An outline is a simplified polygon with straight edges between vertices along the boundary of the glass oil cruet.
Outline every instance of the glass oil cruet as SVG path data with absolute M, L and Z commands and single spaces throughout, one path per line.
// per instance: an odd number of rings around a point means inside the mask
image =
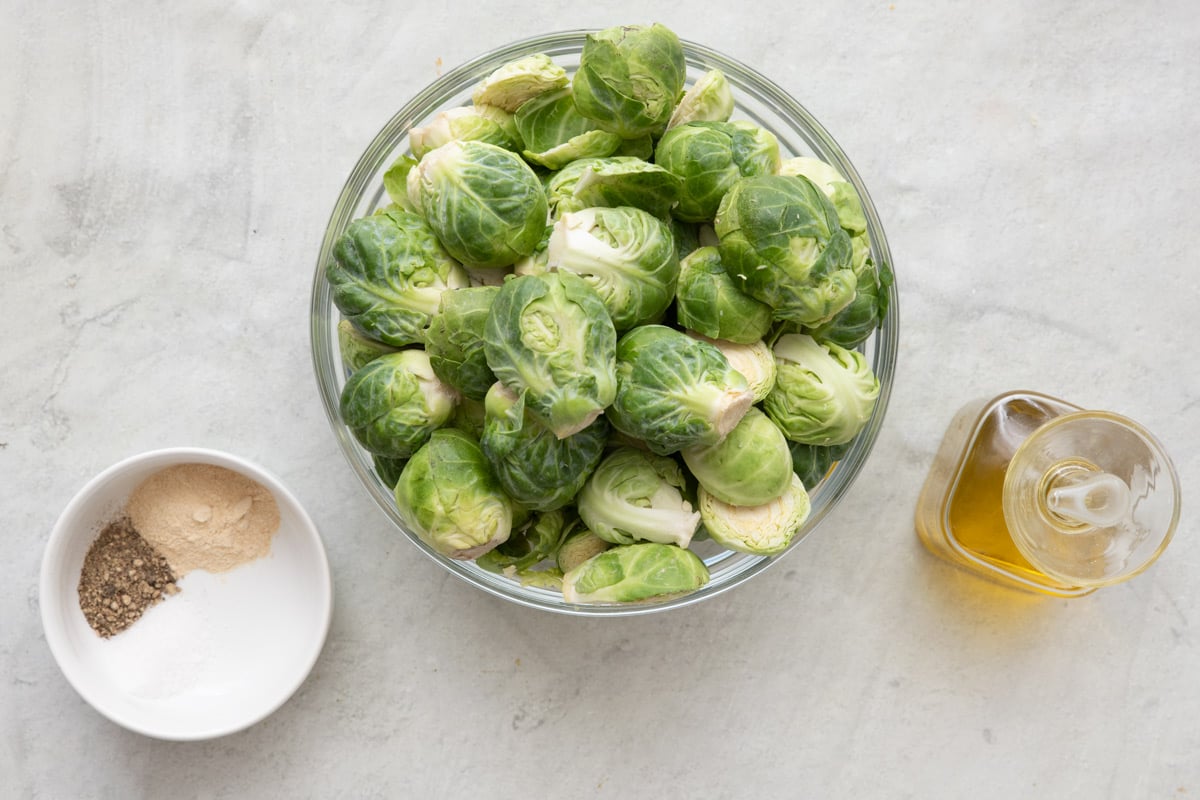
M 968 405 L 954 418 L 939 449 L 917 505 L 915 520 L 920 539 L 934 554 L 978 574 L 1007 585 L 1053 596 L 1076 597 L 1133 577 L 1148 568 L 1168 545 L 1179 520 L 1180 492 L 1176 471 L 1160 443 L 1135 421 L 1113 413 L 1087 410 L 1037 392 L 1017 391 Z

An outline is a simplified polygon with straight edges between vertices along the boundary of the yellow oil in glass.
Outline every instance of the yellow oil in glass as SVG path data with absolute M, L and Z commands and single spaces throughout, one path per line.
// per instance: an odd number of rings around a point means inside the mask
M 1006 524 L 1003 509 L 1003 492 L 1007 466 L 1019 446 L 1039 427 L 1054 418 L 1080 409 L 1076 406 L 1034 392 L 1012 392 L 988 401 L 974 403 L 961 410 L 950 425 L 919 498 L 915 516 L 916 529 L 925 546 L 936 555 L 959 566 L 1000 583 L 1055 596 L 1072 597 L 1087 594 L 1095 588 L 1068 585 L 1038 570 L 1020 553 Z

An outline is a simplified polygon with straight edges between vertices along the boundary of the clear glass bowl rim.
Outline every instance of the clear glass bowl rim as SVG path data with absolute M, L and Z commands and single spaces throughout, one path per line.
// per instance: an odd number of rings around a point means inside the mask
M 481 55 L 442 75 L 409 100 L 382 128 L 357 161 L 336 202 L 324 235 L 312 284 L 310 312 L 310 335 L 315 375 L 327 418 L 346 460 L 378 507 L 421 552 L 461 579 L 493 595 L 524 606 L 569 615 L 599 617 L 642 615 L 695 604 L 742 584 L 797 548 L 846 494 L 866 462 L 881 429 L 893 387 L 899 338 L 898 289 L 895 279 L 888 288 L 889 312 L 873 336 L 872 368 L 881 386 L 872 417 L 842 460 L 812 493 L 812 513 L 787 550 L 773 557 L 743 556 L 743 566 L 691 593 L 650 603 L 615 605 L 577 605 L 488 573 L 468 562 L 460 562 L 438 554 L 407 529 L 400 518 L 390 491 L 377 478 L 370 460 L 340 420 L 339 409 L 341 365 L 334 332 L 336 310 L 323 272 L 336 242 L 353 218 L 367 193 L 374 192 L 373 208 L 384 193 L 379 177 L 394 158 L 409 129 L 429 117 L 502 64 L 528 54 L 544 53 L 552 57 L 579 53 L 590 30 L 582 29 L 548 33 L 514 42 Z M 696 42 L 681 40 L 689 70 L 721 69 L 734 87 L 736 100 L 749 95 L 787 120 L 816 156 L 833 165 L 857 190 L 866 216 L 875 264 L 893 268 L 890 250 L 878 213 L 862 179 L 833 137 L 803 106 L 772 81 L 737 60 Z

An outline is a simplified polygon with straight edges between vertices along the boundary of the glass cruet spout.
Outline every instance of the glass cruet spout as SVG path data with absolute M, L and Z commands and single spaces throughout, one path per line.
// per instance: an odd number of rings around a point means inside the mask
M 1132 494 L 1127 484 L 1117 476 L 1106 472 L 1089 472 L 1085 477 L 1068 481 L 1061 481 L 1049 487 L 1046 493 L 1046 504 L 1052 513 L 1083 526 L 1098 528 L 1110 528 L 1127 519 L 1132 508 Z

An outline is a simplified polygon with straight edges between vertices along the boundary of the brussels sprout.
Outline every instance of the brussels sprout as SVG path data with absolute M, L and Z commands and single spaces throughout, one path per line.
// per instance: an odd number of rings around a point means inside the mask
M 447 251 L 460 261 L 473 266 L 486 267 L 506 266 L 533 252 L 544 230 L 548 209 L 540 181 L 529 166 L 516 154 L 491 144 L 477 141 L 452 141 L 426 154 L 410 175 L 416 175 L 417 191 L 424 215 Z
M 580 528 L 568 533 L 560 545 L 555 557 L 557 567 L 564 573 L 568 572 L 594 556 L 610 548 L 611 544 L 585 528 Z
M 713 220 L 724 195 L 743 177 L 774 175 L 780 163 L 778 140 L 771 132 L 747 122 L 692 122 L 670 129 L 659 141 L 655 150 L 655 163 L 679 177 L 682 182 L 679 201 L 672 213 L 684 221 L 702 222 Z
M 830 446 L 807 445 L 789 441 L 789 448 L 795 473 L 807 489 L 815 488 L 825 477 L 833 465 L 842 458 L 849 449 L 850 444 Z
M 552 170 L 560 169 L 576 159 L 609 156 L 621 145 L 621 139 L 618 135 L 598 129 L 594 122 L 580 115 L 576 109 L 569 88 L 543 94 L 526 102 L 516 113 L 514 119 L 524 143 L 523 155 L 528 160 Z
M 819 159 L 808 157 L 795 157 L 782 162 L 777 174 L 792 176 L 804 176 L 825 193 L 836 209 L 840 225 L 852 235 L 864 233 L 867 229 L 866 218 L 859 198 L 853 187 L 834 167 Z
M 565 270 L 578 275 L 598 293 L 618 332 L 659 319 L 674 297 L 679 267 L 672 234 L 666 223 L 644 211 L 629 207 L 615 208 L 592 208 L 565 214 L 556 222 L 548 246 L 548 266 L 552 269 Z
M 372 454 L 372 460 L 376 473 L 380 479 L 389 489 L 393 489 L 398 481 L 400 473 L 407 462 L 407 458 L 393 458 Z
M 575 103 L 580 113 L 593 120 L 601 127 L 626 139 L 661 134 L 681 94 L 686 76 L 686 64 L 682 46 L 677 35 L 657 22 L 649 27 L 633 25 L 608 28 L 587 36 L 580 58 L 580 65 L 572 80 Z
M 627 206 L 641 209 L 657 217 L 666 218 L 677 200 L 681 182 L 677 177 L 664 169 L 639 158 L 629 157 L 612 157 L 606 158 L 582 159 L 572 162 L 549 178 L 546 188 L 552 216 L 556 217 L 566 212 L 574 212 L 593 207 L 616 207 Z
M 442 429 L 434 432 L 427 443 L 416 452 L 402 470 L 394 491 L 396 502 L 401 518 L 422 541 L 442 555 L 457 559 L 471 559 L 480 556 L 508 539 L 513 523 L 513 507 L 497 483 L 480 448 L 466 433 L 453 429 Z
M 704 526 L 713 540 L 729 549 L 750 554 L 768 556 L 777 554 L 786 549 L 811 512 L 810 500 L 799 477 L 791 474 L 788 488 L 778 497 L 758 506 L 735 506 L 721 501 L 701 487 L 699 504 Z
M 351 372 L 356 371 L 378 357 L 397 350 L 368 337 L 356 328 L 347 319 L 341 319 L 337 326 L 337 334 L 341 359 L 344 366 Z
M 610 427 L 602 416 L 586 428 L 565 438 L 559 438 L 525 410 L 525 394 L 518 395 L 497 381 L 488 392 L 485 401 L 485 423 L 480 445 L 502 487 L 512 500 L 533 510 L 548 511 L 560 508 L 571 502 L 601 458 Z
M 540 275 L 517 276 L 507 281 L 493 303 L 485 328 L 485 353 L 489 367 L 503 384 L 517 393 L 526 392 L 526 406 L 561 439 L 588 427 L 613 400 L 616 390 L 615 363 L 616 331 L 599 295 L 579 277 L 569 272 L 551 272 Z
M 666 326 L 646 325 L 634 329 L 621 338 L 617 347 L 617 390 L 615 399 L 607 414 L 614 427 L 628 435 L 644 440 L 653 452 L 665 455 L 689 446 L 715 444 L 736 426 L 753 402 L 753 396 L 745 378 L 733 368 L 718 348 Z
M 383 178 L 384 186 L 389 198 L 393 204 L 406 211 L 421 214 L 420 206 L 412 203 L 408 193 L 408 177 L 412 170 L 418 164 L 418 160 L 408 155 L 401 155 L 393 162 L 385 172 Z
M 502 109 L 486 106 L 462 106 L 441 111 L 428 125 L 409 129 L 410 148 L 414 157 L 420 159 L 427 153 L 450 141 L 484 141 L 514 152 L 521 147 L 517 128 L 510 114 Z
M 877 275 L 872 263 L 868 261 L 855 271 L 857 284 L 855 299 L 828 322 L 818 326 L 806 328 L 805 332 L 819 340 L 833 343 L 847 349 L 852 349 L 867 339 L 886 316 L 889 304 L 889 291 L 892 281 L 892 274 L 884 265 Z M 864 237 L 855 237 L 854 242 Z
M 733 368 L 745 378 L 752 393 L 754 403 L 762 402 L 774 386 L 777 374 L 777 365 L 771 349 L 763 339 L 750 344 L 745 344 L 707 337 L 690 330 L 688 335 L 699 340 L 708 342 L 721 351 Z
M 677 318 L 680 325 L 711 338 L 749 344 L 761 340 L 770 329 L 772 321 L 772 308 L 745 294 L 726 271 L 716 247 L 700 247 L 689 254 L 680 264 L 680 273 L 676 288 Z
M 809 179 L 798 176 L 765 176 L 740 180 L 721 201 L 715 224 L 721 258 L 727 271 L 739 281 L 743 291 L 772 307 L 776 318 L 806 325 L 818 325 L 828 320 L 853 300 L 858 281 L 851 267 L 852 250 L 849 237 L 838 222 L 836 211 L 826 196 Z
M 824 446 L 843 444 L 851 441 L 870 419 L 880 387 L 863 354 L 826 342 L 820 342 L 805 334 L 786 334 L 779 337 L 773 348 L 778 368 L 776 384 L 763 402 L 764 410 L 791 441 Z
M 476 564 L 489 571 L 518 577 L 548 558 L 555 557 L 564 538 L 576 521 L 575 515 L 559 510 L 553 510 L 534 515 L 520 528 L 514 527 L 513 531 L 505 542 L 476 559 Z
M 709 579 L 709 573 L 703 562 L 693 552 L 671 545 L 652 543 L 641 543 L 617 547 L 596 555 L 564 575 L 562 584 L 564 599 L 572 603 L 616 603 L 631 602 L 691 592 L 705 585 Z
M 686 465 L 703 490 L 723 502 L 741 506 L 757 506 L 776 498 L 786 490 L 793 477 L 792 461 L 786 438 L 774 423 L 756 408 L 751 408 L 733 430 L 722 440 L 714 445 L 683 448 L 681 454 Z
M 600 538 L 615 544 L 626 544 L 639 540 L 676 544 L 683 548 L 688 545 L 700 521 L 699 515 L 684 496 L 685 478 L 681 468 L 673 459 L 632 448 L 619 448 L 606 455 L 589 478 L 577 498 L 578 512 L 585 525 Z
M 382 212 L 353 221 L 336 243 L 325 273 L 331 287 L 333 301 L 344 317 L 369 337 L 395 347 L 423 342 L 426 329 L 437 310 L 443 290 L 467 286 L 467 275 L 442 247 L 431 228 L 421 217 L 392 206 Z
M 714 69 L 707 72 L 686 92 L 675 108 L 668 122 L 667 130 L 683 124 L 696 121 L 727 121 L 731 116 L 734 106 L 733 92 L 723 72 Z
M 460 289 L 443 294 L 439 313 L 434 317 L 426 334 L 426 349 L 433 369 L 438 378 L 451 386 L 464 396 L 479 400 L 483 399 L 495 378 L 486 361 L 483 342 L 486 320 L 492 304 L 500 289 L 493 285 Z
M 483 80 L 475 89 L 472 95 L 472 102 L 476 105 L 491 105 L 511 113 L 516 111 L 527 101 L 542 94 L 564 88 L 569 84 L 570 80 L 564 68 L 556 64 L 546 54 L 533 54 L 502 65 Z
M 439 381 L 431 367 L 426 352 L 419 350 L 402 350 L 373 360 L 352 375 L 344 386 L 340 398 L 340 414 L 343 421 L 363 447 L 374 454 L 397 458 L 408 457 L 427 440 L 431 433 L 449 419 L 457 398 L 453 389 Z

